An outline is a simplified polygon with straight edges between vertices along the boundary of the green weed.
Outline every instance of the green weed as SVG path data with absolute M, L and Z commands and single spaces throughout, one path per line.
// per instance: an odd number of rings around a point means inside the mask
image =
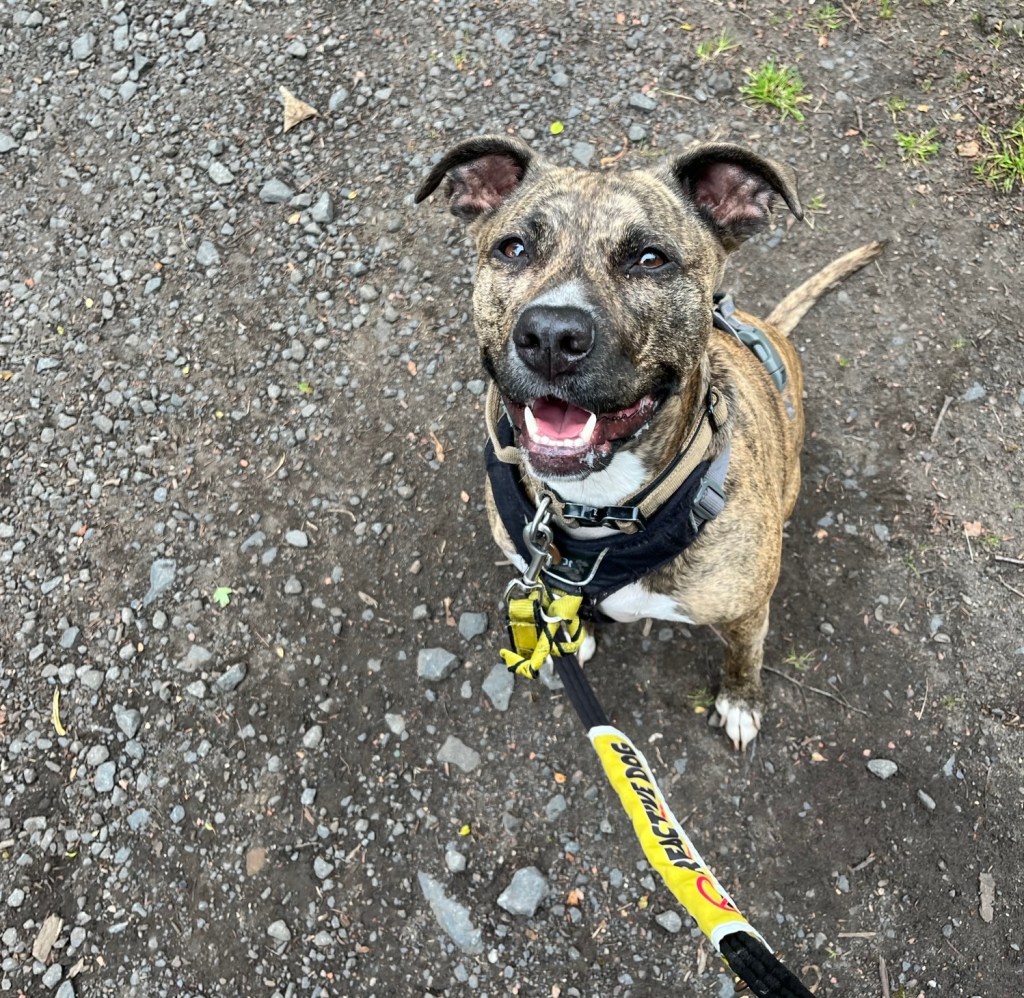
M 880 0 L 879 5 L 879 17 L 885 20 L 892 19 L 895 15 L 895 0 Z
M 822 34 L 839 29 L 845 23 L 845 19 L 839 9 L 831 3 L 825 3 L 808 18 L 807 23 L 808 28 Z
M 975 168 L 975 172 L 989 187 L 1009 193 L 1017 186 L 1024 190 L 1024 117 L 1021 117 L 1008 131 L 994 138 L 991 129 L 984 126 L 981 130 L 981 138 L 990 147 Z
M 803 81 L 794 67 L 783 65 L 777 66 L 773 59 L 769 59 L 756 70 L 745 70 L 749 81 L 740 88 L 740 92 L 750 103 L 773 107 L 779 111 L 783 120 L 787 117 L 791 117 L 798 121 L 803 121 L 805 116 L 798 106 L 810 102 L 811 98 L 805 93 Z
M 732 38 L 723 30 L 717 39 L 706 40 L 698 43 L 696 47 L 696 53 L 701 60 L 709 60 L 740 47 L 740 42 Z
M 935 140 L 937 133 L 937 129 L 929 129 L 916 133 L 895 132 L 895 138 L 903 159 L 907 161 L 925 162 L 937 155 L 941 144 Z

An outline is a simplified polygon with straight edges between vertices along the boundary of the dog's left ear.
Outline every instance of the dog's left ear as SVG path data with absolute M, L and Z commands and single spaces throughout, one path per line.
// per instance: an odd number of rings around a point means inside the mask
M 741 146 L 728 143 L 709 143 L 699 145 L 669 162 L 666 167 L 686 198 L 691 201 L 715 233 L 727 251 L 732 251 L 742 242 L 766 226 L 777 198 L 781 197 L 798 220 L 803 217 L 797 194 L 795 173 L 786 165 L 760 156 Z
M 451 213 L 464 220 L 471 221 L 483 214 L 491 212 L 518 188 L 528 170 L 539 159 L 525 143 L 512 137 L 500 135 L 488 135 L 463 141 L 450 149 L 432 169 L 415 195 L 415 202 L 420 203 L 427 197 L 447 178 L 447 192 Z

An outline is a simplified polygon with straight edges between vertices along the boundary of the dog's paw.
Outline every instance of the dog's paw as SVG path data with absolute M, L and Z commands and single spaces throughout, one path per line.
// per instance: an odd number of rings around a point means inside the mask
M 733 698 L 723 691 L 718 696 L 715 703 L 715 713 L 711 719 L 712 723 L 724 728 L 735 749 L 743 752 L 756 738 L 761 726 L 762 714 L 759 709 L 751 706 L 743 699 Z
M 588 631 L 577 653 L 578 660 L 581 666 L 585 665 L 594 655 L 597 649 L 596 641 L 592 633 Z

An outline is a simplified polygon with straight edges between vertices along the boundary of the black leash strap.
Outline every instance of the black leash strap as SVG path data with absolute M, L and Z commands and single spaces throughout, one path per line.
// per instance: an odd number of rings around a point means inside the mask
M 758 998 L 813 998 L 811 992 L 773 954 L 764 941 L 742 915 L 702 859 L 675 818 L 656 783 L 644 756 L 625 734 L 610 724 L 574 653 L 553 656 L 554 667 L 621 802 L 631 819 L 645 856 L 673 894 L 695 920 L 733 972 L 744 981 Z

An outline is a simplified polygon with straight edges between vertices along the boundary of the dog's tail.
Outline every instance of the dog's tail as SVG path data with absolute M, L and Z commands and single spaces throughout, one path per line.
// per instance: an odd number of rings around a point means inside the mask
M 875 241 L 864 245 L 838 258 L 787 295 L 774 309 L 768 317 L 768 321 L 787 336 L 819 298 L 831 288 L 866 265 L 881 253 L 887 243 L 880 241 Z

